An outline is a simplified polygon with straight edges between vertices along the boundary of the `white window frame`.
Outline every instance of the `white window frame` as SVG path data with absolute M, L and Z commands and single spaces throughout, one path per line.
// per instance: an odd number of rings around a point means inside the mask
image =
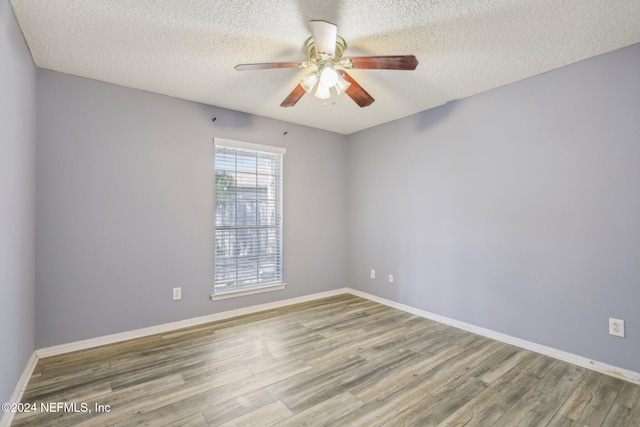
M 287 152 L 285 148 L 271 146 L 219 138 L 214 138 L 214 185 L 216 168 L 215 163 L 217 147 L 233 148 L 243 150 L 281 155 L 279 175 L 279 187 L 277 191 L 279 192 L 279 205 L 277 209 L 280 215 L 278 243 L 280 252 L 278 257 L 280 262 L 279 268 L 281 281 L 270 283 L 263 283 L 227 290 L 216 290 L 216 285 L 214 280 L 214 290 L 211 296 L 211 300 L 217 300 L 259 293 L 284 289 L 287 285 L 283 280 L 283 222 L 283 168 L 284 154 Z M 217 234 L 214 231 L 214 248 Z M 214 259 L 214 270 L 215 268 L 215 257 Z M 214 220 L 214 229 L 215 227 L 215 218 Z

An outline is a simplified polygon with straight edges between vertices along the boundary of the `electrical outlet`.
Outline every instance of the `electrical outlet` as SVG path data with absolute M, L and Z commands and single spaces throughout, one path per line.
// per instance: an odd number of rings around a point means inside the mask
M 173 300 L 180 300 L 181 298 L 181 287 L 175 287 L 177 288 L 173 288 Z
M 609 318 L 609 334 L 612 335 L 621 337 L 625 337 L 624 326 L 624 320 Z
M 376 271 L 373 269 L 371 269 L 370 273 L 370 277 L 371 279 L 375 279 L 376 277 Z
M 389 283 L 392 284 L 394 283 L 394 276 L 391 274 L 389 274 L 388 279 Z

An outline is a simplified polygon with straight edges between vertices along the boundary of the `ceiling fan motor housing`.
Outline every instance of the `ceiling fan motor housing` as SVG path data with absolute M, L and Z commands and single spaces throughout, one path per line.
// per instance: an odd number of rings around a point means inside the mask
M 325 53 L 316 51 L 314 41 L 312 36 L 305 42 L 305 46 L 307 54 L 311 61 L 317 65 L 322 62 L 325 62 L 329 60 L 336 63 L 341 59 L 346 49 L 347 45 L 344 39 L 337 35 L 336 40 L 336 44 L 335 53 L 333 57 L 332 57 Z

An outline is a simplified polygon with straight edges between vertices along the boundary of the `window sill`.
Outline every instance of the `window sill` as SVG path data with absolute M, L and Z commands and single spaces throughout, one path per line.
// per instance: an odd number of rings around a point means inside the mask
M 281 290 L 286 287 L 286 283 L 275 283 L 271 284 L 253 287 L 246 289 L 241 289 L 233 290 L 211 294 L 210 298 L 213 301 L 249 295 L 266 292 Z

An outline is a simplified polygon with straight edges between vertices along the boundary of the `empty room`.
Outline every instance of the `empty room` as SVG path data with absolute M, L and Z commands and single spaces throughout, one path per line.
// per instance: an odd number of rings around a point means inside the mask
M 0 426 L 569 426 L 640 426 L 640 4 L 637 0 L 429 1 L 340 1 L 0 0 Z

